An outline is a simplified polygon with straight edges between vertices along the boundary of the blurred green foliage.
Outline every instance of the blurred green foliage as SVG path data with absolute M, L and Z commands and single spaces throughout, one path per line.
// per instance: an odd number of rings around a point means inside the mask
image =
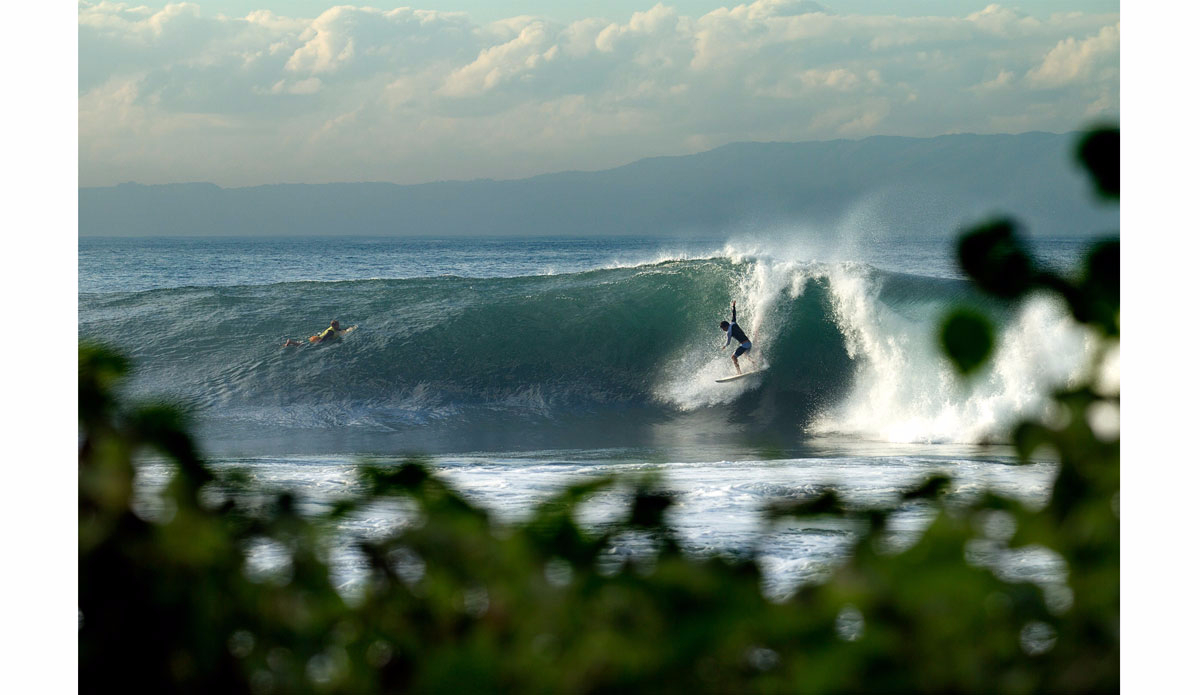
M 989 320 L 978 311 L 970 308 L 962 307 L 954 310 L 944 318 L 941 330 L 941 346 L 944 352 L 952 357 L 952 362 L 963 375 L 972 374 L 985 364 L 994 346 L 994 330 Z
M 358 491 L 324 511 L 301 514 L 292 494 L 266 492 L 234 477 L 218 478 L 202 463 L 181 411 L 164 405 L 127 405 L 114 395 L 131 364 L 105 347 L 80 346 L 79 555 L 79 674 L 81 691 L 269 693 L 493 692 L 995 692 L 999 693 L 1106 692 L 1118 689 L 1118 530 L 1119 436 L 1093 424 L 1100 409 L 1119 407 L 1119 395 L 1094 378 L 1053 395 L 1059 411 L 1052 423 L 1026 422 L 1016 428 L 1013 439 L 1021 458 L 1050 455 L 1061 464 L 1048 504 L 1037 510 L 990 493 L 968 500 L 951 498 L 946 477 L 934 477 L 905 494 L 892 508 L 851 508 L 832 489 L 798 503 L 779 503 L 765 511 L 766 518 L 791 522 L 833 516 L 856 520 L 862 530 L 850 555 L 825 580 L 776 603 L 765 598 L 755 558 L 695 557 L 684 553 L 664 519 L 672 495 L 649 481 L 594 481 L 567 488 L 532 511 L 527 521 L 502 525 L 439 480 L 421 461 L 362 466 Z M 1115 241 L 1098 245 L 1077 279 L 1038 270 L 1009 224 L 990 223 L 966 235 L 960 247 L 964 269 L 986 290 L 1009 300 L 1037 291 L 1055 291 L 1107 346 L 1119 342 L 1119 248 Z M 987 560 L 1030 547 L 1049 548 L 1065 560 L 1067 592 L 1000 578 Z M 943 344 L 965 373 L 979 366 L 991 346 L 991 327 L 982 316 L 958 313 Z M 410 509 L 409 521 L 383 536 L 355 537 L 335 529 L 367 506 L 400 501 Z M 596 530 L 579 525 L 575 511 L 591 494 L 614 485 L 629 491 L 626 517 Z M 154 452 L 175 466 L 171 480 L 149 509 L 134 496 L 138 456 Z M 353 548 L 364 558 L 366 580 L 346 598 L 332 585 L 330 554 L 334 547 Z M 898 548 L 888 522 L 900 507 L 924 504 L 935 518 L 914 543 Z M 1116 139 L 1091 137 L 1084 163 L 1109 187 L 1112 153 L 1092 151 Z M 251 566 L 251 549 L 265 544 L 279 551 L 285 560 L 271 573 Z M 630 533 L 649 541 L 652 550 L 623 560 L 610 550 Z

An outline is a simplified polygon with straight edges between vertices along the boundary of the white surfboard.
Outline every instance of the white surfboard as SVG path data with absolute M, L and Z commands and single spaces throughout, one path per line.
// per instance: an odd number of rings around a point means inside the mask
M 721 383 L 733 381 L 756 374 L 762 373 L 765 370 L 754 370 L 723 378 L 716 379 L 716 383 Z

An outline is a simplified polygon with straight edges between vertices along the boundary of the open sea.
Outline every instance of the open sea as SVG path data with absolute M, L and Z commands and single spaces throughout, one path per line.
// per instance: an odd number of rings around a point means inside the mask
M 809 495 L 827 483 L 839 486 L 853 503 L 884 504 L 935 471 L 953 476 L 952 495 L 965 499 L 988 488 L 1037 506 L 1047 500 L 1056 465 L 1050 460 L 1022 466 L 1001 442 L 1017 418 L 1046 415 L 1045 391 L 1079 375 L 1092 346 L 1061 306 L 1043 297 L 1010 308 L 980 297 L 956 270 L 951 240 L 813 242 L 746 237 L 725 239 L 564 238 L 450 239 L 343 238 L 79 239 L 79 336 L 115 346 L 135 360 L 129 392 L 137 398 L 167 398 L 190 408 L 203 450 L 215 467 L 238 467 L 267 485 L 294 488 L 311 510 L 329 504 L 351 488 L 355 463 L 425 455 L 439 474 L 501 519 L 520 519 L 535 502 L 583 476 L 653 472 L 677 495 L 670 520 L 692 552 L 756 554 L 766 573 L 766 590 L 778 597 L 825 574 L 849 548 L 856 529 L 838 521 L 766 523 L 758 513 L 768 501 Z M 940 355 L 935 332 L 947 308 L 964 302 L 990 314 L 998 324 L 998 349 L 985 373 L 964 384 Z M 1061 586 L 1061 565 L 1052 552 L 1028 552 L 978 560 L 1052 588 Z M 739 323 L 755 344 L 748 363 L 765 371 L 731 383 L 714 382 L 734 371 L 719 326 L 736 299 Z M 1058 268 L 1074 268 L 1087 246 L 1082 239 L 1033 240 L 1035 256 Z M 601 525 L 619 513 L 627 496 L 618 488 L 594 498 L 582 511 L 587 524 Z M 394 509 L 347 520 L 346 533 L 380 533 L 405 519 Z M 359 328 L 336 343 L 283 348 L 286 338 L 307 339 L 333 320 Z M 914 504 L 897 517 L 893 535 L 901 545 L 930 521 L 926 508 Z M 353 593 L 363 558 L 338 556 L 339 585 Z M 168 467 L 150 459 L 141 468 L 142 487 L 149 492 L 166 480 Z M 637 553 L 636 541 L 613 554 Z

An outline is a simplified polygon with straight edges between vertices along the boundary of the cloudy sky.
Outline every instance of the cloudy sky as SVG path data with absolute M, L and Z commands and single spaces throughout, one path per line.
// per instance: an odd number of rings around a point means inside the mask
M 1119 114 L 1120 21 L 1117 0 L 1023 0 L 1031 6 L 952 0 L 761 0 L 745 5 L 699 0 L 654 4 L 652 0 L 498 3 L 475 0 L 428 0 L 417 7 L 339 5 L 313 0 L 209 0 L 200 4 L 79 2 L 79 185 L 210 181 L 227 187 L 282 182 L 381 181 L 412 183 L 446 179 L 517 178 L 552 171 L 607 168 L 648 156 L 694 153 L 734 141 L 856 139 L 877 134 L 924 136 L 961 132 L 1068 131 Z

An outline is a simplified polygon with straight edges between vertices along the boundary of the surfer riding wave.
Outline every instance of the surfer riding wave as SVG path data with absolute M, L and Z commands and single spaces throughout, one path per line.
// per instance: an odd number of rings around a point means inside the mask
M 736 299 L 731 304 L 731 321 L 721 321 L 719 325 L 721 329 L 726 331 L 727 338 L 725 344 L 721 347 L 724 349 L 729 346 L 732 341 L 737 340 L 738 346 L 732 356 L 732 360 L 739 376 L 742 372 L 739 364 L 738 357 L 752 350 L 752 343 L 744 332 L 737 323 L 736 304 Z

